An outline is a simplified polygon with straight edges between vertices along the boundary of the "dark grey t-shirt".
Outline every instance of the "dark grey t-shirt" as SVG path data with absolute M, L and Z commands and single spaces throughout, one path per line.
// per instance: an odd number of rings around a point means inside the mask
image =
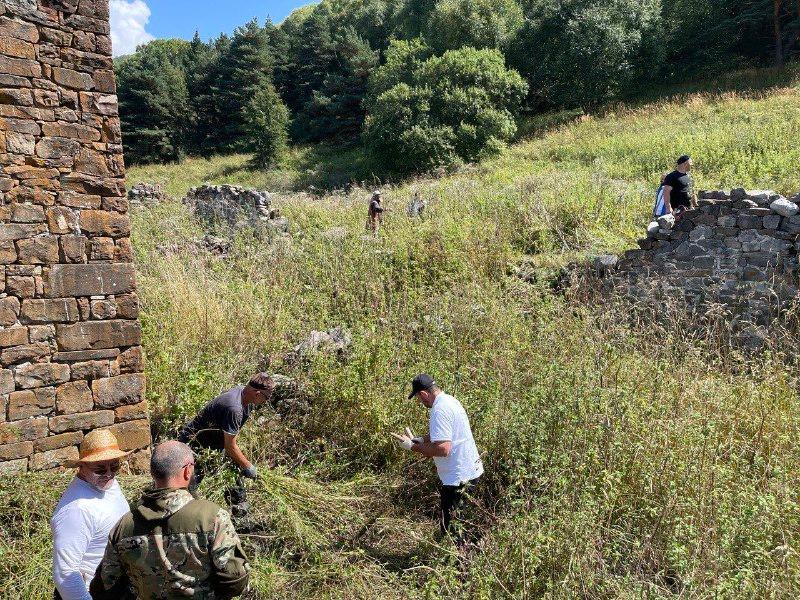
M 203 447 L 218 448 L 224 448 L 224 439 L 223 432 L 236 436 L 248 419 L 255 405 L 249 403 L 245 408 L 242 401 L 242 392 L 245 386 L 237 386 L 225 392 L 208 403 L 193 420 L 184 427 L 179 436 L 179 440 L 187 443 L 194 440 Z

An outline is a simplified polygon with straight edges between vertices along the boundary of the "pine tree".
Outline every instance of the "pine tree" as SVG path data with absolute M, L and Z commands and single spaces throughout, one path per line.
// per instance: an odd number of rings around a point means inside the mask
M 191 113 L 184 69 L 184 60 L 188 50 L 188 44 L 180 40 L 158 40 L 138 48 L 136 53 L 123 59 L 117 66 L 120 111 L 126 157 L 129 163 L 178 161 L 183 155 L 188 145 L 188 134 L 191 123 Z

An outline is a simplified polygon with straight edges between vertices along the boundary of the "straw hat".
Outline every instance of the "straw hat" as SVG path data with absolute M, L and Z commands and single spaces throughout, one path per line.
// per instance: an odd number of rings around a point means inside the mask
M 98 429 L 92 431 L 84 437 L 80 445 L 79 452 L 79 459 L 69 461 L 65 464 L 69 467 L 75 467 L 82 463 L 89 463 L 112 460 L 124 457 L 131 453 L 122 451 L 119 446 L 117 439 L 112 432 L 106 429 Z

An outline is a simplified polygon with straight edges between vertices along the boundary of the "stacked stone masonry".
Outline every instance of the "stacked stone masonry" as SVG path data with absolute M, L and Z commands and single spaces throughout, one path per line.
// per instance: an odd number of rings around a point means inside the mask
M 130 234 L 120 130 L 109 31 L 108 0 L 0 0 L 0 474 L 55 468 L 78 456 L 78 446 L 86 432 L 104 426 L 115 432 L 123 449 L 134 451 L 134 466 L 146 456 L 151 436 L 144 397 L 143 359 Z
M 748 191 L 741 189 L 701 192 L 698 209 L 687 211 L 670 229 L 669 219 L 651 223 L 646 238 L 639 241 L 640 249 L 628 251 L 617 264 L 617 280 L 627 287 L 627 294 L 646 300 L 658 296 L 666 300 L 677 300 L 692 309 L 707 309 L 712 303 L 724 308 L 734 332 L 747 333 L 770 322 L 795 301 L 798 291 L 798 252 L 800 248 L 800 195 L 786 199 L 770 191 Z

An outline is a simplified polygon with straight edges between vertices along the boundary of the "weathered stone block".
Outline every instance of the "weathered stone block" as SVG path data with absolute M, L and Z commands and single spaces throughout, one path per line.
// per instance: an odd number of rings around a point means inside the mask
M 6 292 L 18 298 L 32 298 L 36 293 L 36 280 L 32 277 L 21 277 L 17 275 L 9 275 L 6 279 Z
M 13 241 L 8 240 L 4 241 L 0 241 L 0 264 L 10 264 L 16 262 L 17 259 L 16 248 Z M 0 237 L 4 236 L 2 230 L 7 226 L 4 224 L 0 229 Z
M 37 452 L 45 452 L 56 449 L 71 446 L 76 446 L 80 444 L 83 438 L 83 433 L 79 431 L 53 435 L 33 442 L 33 450 Z
M 115 302 L 111 300 L 91 300 L 91 315 L 92 319 L 103 320 L 115 318 L 117 314 Z
M 147 420 L 137 420 L 118 423 L 108 428 L 112 431 L 117 438 L 121 449 L 125 451 L 135 450 L 149 446 L 151 441 L 150 428 L 149 424 Z
M 0 18 L 0 37 L 5 38 L 12 38 L 32 43 L 39 41 L 39 32 L 37 28 L 34 24 L 4 16 Z
M 112 349 L 92 350 L 84 351 L 62 352 L 58 352 L 53 355 L 53 360 L 57 362 L 82 362 L 116 358 L 121 353 L 117 348 Z
M 117 320 L 84 322 L 69 325 L 57 325 L 57 343 L 60 351 L 69 351 L 133 346 L 141 344 L 141 328 L 138 322 Z
M 86 251 L 87 237 L 80 235 L 65 235 L 60 237 L 61 250 L 63 254 L 64 262 L 72 264 L 80 264 L 85 263 L 87 259 Z
M 52 363 L 32 363 L 16 366 L 14 369 L 15 385 L 21 389 L 30 389 L 55 385 L 66 382 L 70 380 L 70 371 L 68 366 L 64 364 Z
M 41 65 L 34 60 L 28 59 L 0 56 L 0 72 L 11 75 L 29 78 L 34 78 L 41 77 L 42 71 Z
M 48 297 L 91 296 L 100 296 L 131 293 L 135 288 L 135 274 L 133 265 L 129 264 L 63 264 L 53 266 L 50 270 L 45 283 L 45 292 Z
M 26 344 L 4 349 L 0 352 L 0 363 L 7 366 L 23 362 L 35 361 L 43 358 L 49 355 L 51 351 L 50 345 L 43 343 L 34 343 L 32 344 Z
M 4 395 L 9 394 L 14 391 L 15 385 L 12 371 L 0 369 L 0 395 Z
M 148 417 L 148 405 L 147 401 L 143 401 L 136 404 L 122 406 L 116 409 L 115 410 L 116 421 L 118 422 L 147 419 Z
M 43 224 L 4 223 L 0 229 L 0 242 L 14 241 L 26 239 L 44 233 L 46 228 Z
M 58 238 L 51 236 L 43 236 L 33 238 L 20 240 L 17 242 L 18 262 L 25 264 L 53 264 L 59 262 L 59 251 Z
M 139 315 L 139 309 L 138 296 L 133 293 L 131 294 L 117 295 L 115 299 L 116 302 L 117 316 L 123 319 L 136 319 Z
M 102 210 L 85 210 L 81 212 L 79 221 L 81 230 L 85 233 L 91 236 L 100 236 L 114 238 L 130 236 L 130 222 L 127 216 L 119 213 Z
M 31 204 L 17 204 L 12 205 L 12 211 L 11 221 L 17 223 L 40 223 L 45 221 L 44 209 L 42 206 Z
M 10 296 L 4 298 L 0 298 L 0 325 L 6 327 L 16 324 L 20 310 L 20 301 L 16 297 Z
M 58 415 L 49 419 L 50 430 L 54 433 L 59 433 L 82 430 L 84 431 L 108 426 L 113 424 L 115 416 L 113 410 L 104 410 L 66 415 Z
M 10 444 L 0 445 L 0 461 L 8 461 L 16 459 L 27 458 L 33 451 L 33 443 L 29 441 L 24 442 L 19 442 Z
M 31 441 L 48 436 L 48 417 L 40 417 L 1 424 L 0 425 L 0 444 L 13 443 L 23 441 Z
M 106 237 L 97 237 L 91 239 L 90 249 L 91 247 L 91 260 L 96 261 L 113 260 L 115 255 L 115 244 L 113 239 Z
M 34 471 L 39 470 L 45 470 L 54 469 L 62 466 L 71 461 L 76 461 L 79 457 L 79 452 L 77 447 L 73 446 L 69 446 L 33 454 L 30 458 L 29 468 Z
M 128 349 L 119 356 L 119 367 L 121 373 L 138 373 L 144 371 L 144 358 L 142 348 L 139 346 L 135 346 Z
M 94 402 L 91 390 L 85 381 L 74 381 L 62 385 L 57 388 L 56 397 L 56 407 L 59 414 L 70 414 L 87 412 L 93 410 Z
M 90 90 L 94 88 L 94 81 L 90 74 L 63 68 L 55 67 L 53 70 L 53 80 L 58 84 L 64 87 L 77 90 Z
M 62 323 L 78 321 L 79 316 L 76 298 L 59 298 L 57 299 L 41 299 L 23 300 L 20 317 L 21 323 Z
M 35 325 L 29 327 L 29 334 L 30 342 L 34 343 L 37 342 L 45 342 L 54 348 L 55 336 L 55 326 L 51 324 L 45 325 Z
M 106 378 L 118 375 L 119 373 L 117 364 L 113 361 L 103 360 L 97 361 L 88 361 L 71 364 L 72 375 L 74 380 L 85 380 L 89 381 L 97 379 Z
M 79 234 L 79 229 L 78 216 L 76 212 L 68 207 L 60 206 L 55 206 L 47 209 L 46 218 L 50 232 L 54 234 Z
M 19 326 L 15 327 L 11 327 L 0 330 L 0 348 L 4 348 L 24 344 L 28 342 L 28 328 Z
M 123 405 L 140 403 L 144 396 L 144 376 L 140 374 L 132 374 L 96 380 L 92 382 L 92 391 L 96 408 L 116 408 Z
M 55 388 L 42 388 L 32 391 L 28 390 L 11 393 L 9 397 L 9 421 L 15 421 L 46 415 L 52 413 L 55 407 Z

